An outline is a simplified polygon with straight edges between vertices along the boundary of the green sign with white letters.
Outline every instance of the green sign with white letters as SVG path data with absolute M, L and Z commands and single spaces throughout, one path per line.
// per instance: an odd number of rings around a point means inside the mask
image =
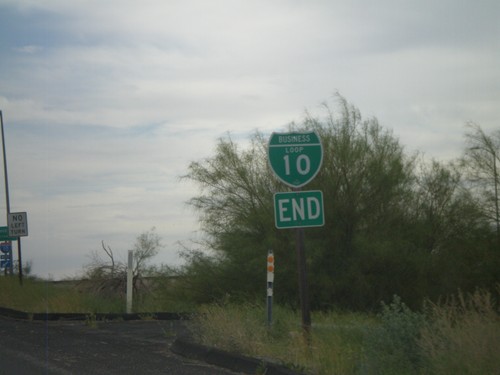
M 297 191 L 295 192 L 290 192 L 276 193 L 274 196 L 275 220 L 275 224 L 278 229 L 294 228 L 313 227 L 324 226 L 323 196 L 321 191 Z
M 318 173 L 322 163 L 323 153 L 319 135 L 313 131 L 311 132 L 272 133 L 268 146 L 268 158 L 270 166 L 278 178 L 284 183 L 293 188 L 298 188 L 303 186 L 310 182 Z
M 9 231 L 7 226 L 1 226 L 0 229 L 0 241 L 15 241 L 19 238 L 9 236 Z

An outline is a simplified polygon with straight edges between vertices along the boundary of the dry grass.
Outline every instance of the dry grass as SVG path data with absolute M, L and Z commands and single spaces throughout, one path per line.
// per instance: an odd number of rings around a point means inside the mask
M 500 375 L 500 325 L 499 306 L 492 294 L 486 291 L 477 291 L 471 294 L 460 293 L 439 304 L 427 303 L 425 319 L 418 333 L 418 345 L 411 353 L 401 352 L 397 362 L 389 361 L 395 355 L 384 357 L 398 340 L 408 337 L 405 322 L 415 313 L 404 310 L 395 310 L 383 317 L 376 317 L 366 314 L 344 313 L 313 313 L 312 319 L 313 323 L 310 340 L 305 340 L 301 330 L 299 313 L 275 305 L 272 328 L 267 328 L 265 307 L 249 304 L 236 305 L 228 303 L 201 307 L 193 326 L 193 331 L 202 343 L 222 349 L 262 358 L 271 358 L 292 368 L 315 375 L 331 375 L 370 374 L 374 366 L 370 359 L 379 358 L 376 369 L 399 374 L 405 373 L 404 367 L 394 369 L 394 363 L 407 363 L 410 354 L 422 359 L 409 373 L 414 374 L 453 375 L 457 374 Z M 17 278 L 0 277 L 0 306 L 28 312 L 76 312 L 81 313 L 110 312 L 123 312 L 125 305 L 124 301 L 98 298 L 88 294 L 78 292 L 73 288 L 56 287 L 47 282 L 26 279 L 21 287 Z M 152 300 L 156 301 L 154 305 L 158 310 L 162 309 L 154 293 L 135 308 L 141 312 L 145 306 L 152 307 Z M 380 334 L 384 324 L 390 326 L 392 334 Z M 370 340 L 375 333 L 377 340 Z
M 324 313 L 313 314 L 313 325 L 309 341 L 305 339 L 300 326 L 300 315 L 290 310 L 278 307 L 274 309 L 273 326 L 269 329 L 266 324 L 265 308 L 254 305 L 210 305 L 202 308 L 195 323 L 194 332 L 202 343 L 229 351 L 242 353 L 259 358 L 271 358 L 291 368 L 320 375 L 355 374 L 363 355 L 362 341 L 365 329 L 375 323 L 374 318 L 367 315 L 355 314 L 346 314 Z
M 408 318 L 415 316 L 414 312 L 403 310 L 377 317 L 351 313 L 327 313 L 313 314 L 313 326 L 310 343 L 305 339 L 301 332 L 299 315 L 289 310 L 277 307 L 274 313 L 274 324 L 269 330 L 265 323 L 265 309 L 259 306 L 227 304 L 204 306 L 195 322 L 194 332 L 202 343 L 219 348 L 260 358 L 272 358 L 292 368 L 314 375 L 357 374 L 411 374 L 454 375 L 459 374 L 500 375 L 500 321 L 498 307 L 489 291 L 478 291 L 469 295 L 459 294 L 440 304 L 427 304 L 426 314 L 416 328 L 417 341 L 411 350 L 395 352 L 393 347 L 407 338 Z M 388 324 L 393 330 L 388 334 L 382 334 Z
M 428 362 L 428 372 L 435 374 L 475 374 L 479 375 L 488 374 L 500 374 L 500 322 L 499 311 L 490 292 L 483 291 L 476 291 L 475 293 L 467 295 L 460 293 L 456 296 L 449 298 L 445 303 L 428 305 L 430 316 L 429 322 L 422 331 L 420 343 L 424 355 Z
M 0 306 L 27 312 L 68 313 L 116 312 L 122 312 L 125 308 L 124 302 L 118 299 L 103 299 L 84 293 L 80 293 L 73 288 L 65 288 L 53 286 L 50 282 L 25 279 L 22 286 L 19 283 L 18 279 L 14 277 L 0 277 Z

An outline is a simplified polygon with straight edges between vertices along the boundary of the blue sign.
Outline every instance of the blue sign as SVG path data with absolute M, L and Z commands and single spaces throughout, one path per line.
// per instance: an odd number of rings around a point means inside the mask
M 12 247 L 11 243 L 0 243 L 0 251 L 5 254 L 7 254 L 11 252 L 12 251 Z
M 10 258 L 8 254 L 0 254 L 0 268 L 10 268 L 11 262 Z

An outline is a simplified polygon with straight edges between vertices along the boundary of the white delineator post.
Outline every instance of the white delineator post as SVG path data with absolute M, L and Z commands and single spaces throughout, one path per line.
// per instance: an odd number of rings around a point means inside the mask
M 128 258 L 127 277 L 126 306 L 126 310 L 127 314 L 133 313 L 132 312 L 133 288 L 133 250 L 129 250 L 128 253 Z
M 274 255 L 272 250 L 269 250 L 267 257 L 267 323 L 270 328 L 272 321 L 272 316 L 273 294 L 274 272 Z

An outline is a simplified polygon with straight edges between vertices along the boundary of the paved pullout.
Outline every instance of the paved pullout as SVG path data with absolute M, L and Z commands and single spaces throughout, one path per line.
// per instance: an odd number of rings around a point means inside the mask
M 233 375 L 238 373 L 215 367 L 202 362 L 188 359 L 175 354 L 169 349 L 175 339 L 185 333 L 184 322 L 177 320 L 150 320 L 97 322 L 73 321 L 39 321 L 23 320 L 0 316 L 0 375 L 34 374 L 75 375 L 85 374 L 100 375 L 157 374 L 202 375 Z

